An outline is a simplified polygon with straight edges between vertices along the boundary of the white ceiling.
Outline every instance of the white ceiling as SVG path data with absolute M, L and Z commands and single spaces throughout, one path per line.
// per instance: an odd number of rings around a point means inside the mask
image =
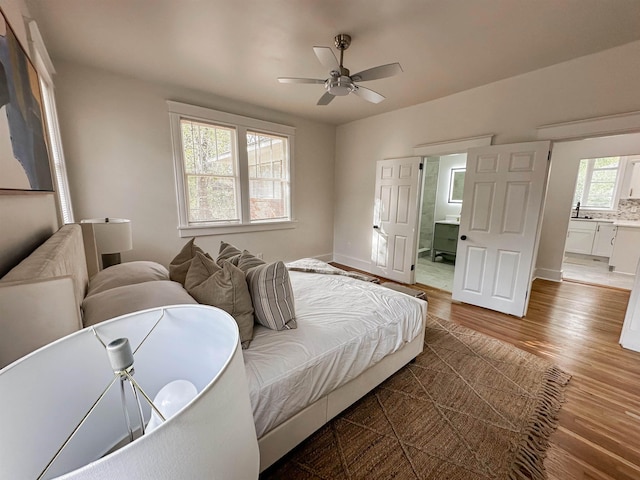
M 325 122 L 339 124 L 434 99 L 640 39 L 640 0 L 28 0 L 29 10 L 36 19 L 54 64 L 59 59 L 90 65 L 150 81 L 178 85 Z M 333 37 L 340 32 L 352 35 L 352 46 L 346 51 L 344 64 L 352 73 L 382 64 L 400 62 L 404 72 L 397 77 L 363 83 L 388 98 L 380 104 L 370 104 L 353 95 L 337 98 L 328 106 L 315 106 L 324 91 L 322 85 L 279 84 L 277 76 L 325 78 L 329 75 L 315 57 L 312 46 L 333 46 Z

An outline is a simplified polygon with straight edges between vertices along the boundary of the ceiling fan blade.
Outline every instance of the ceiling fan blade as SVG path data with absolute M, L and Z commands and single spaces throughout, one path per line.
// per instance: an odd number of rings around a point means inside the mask
M 357 73 L 351 76 L 353 81 L 367 81 L 385 78 L 393 76 L 403 72 L 403 71 L 399 63 L 394 63 L 371 68 Z
M 326 80 L 318 79 L 303 78 L 283 77 L 278 77 L 278 81 L 281 83 L 285 83 L 308 84 L 324 84 Z
M 318 100 L 317 105 L 327 105 L 332 101 L 334 97 L 335 96 L 328 92 L 327 92 Z
M 363 99 L 372 103 L 379 103 L 385 99 L 385 97 L 378 93 L 370 89 L 360 86 L 356 86 L 355 90 L 352 92 Z
M 313 49 L 315 54 L 322 65 L 327 68 L 331 71 L 340 71 L 340 66 L 331 48 L 327 47 L 315 46 Z

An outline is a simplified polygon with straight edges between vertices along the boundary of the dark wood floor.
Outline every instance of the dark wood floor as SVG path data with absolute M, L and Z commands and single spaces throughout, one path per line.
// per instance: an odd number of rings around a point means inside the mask
M 528 312 L 525 318 L 521 319 L 468 305 L 452 303 L 450 293 L 425 286 L 416 286 L 427 293 L 430 313 L 510 343 L 522 349 L 550 360 L 572 375 L 566 394 L 567 401 L 560 412 L 558 428 L 551 438 L 551 444 L 545 464 L 551 480 L 587 479 L 592 480 L 640 480 L 640 353 L 623 349 L 618 343 L 630 291 L 566 282 L 560 283 L 536 280 L 533 284 Z

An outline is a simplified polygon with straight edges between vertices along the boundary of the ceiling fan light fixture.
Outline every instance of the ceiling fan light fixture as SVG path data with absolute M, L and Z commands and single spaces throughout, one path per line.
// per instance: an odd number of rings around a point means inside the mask
M 326 106 L 337 96 L 346 96 L 352 93 L 371 103 L 378 103 L 384 100 L 384 96 L 370 89 L 360 86 L 355 82 L 360 82 L 380 79 L 390 77 L 401 73 L 402 69 L 399 63 L 394 63 L 370 68 L 351 75 L 350 70 L 343 66 L 344 51 L 350 46 L 351 38 L 348 34 L 339 34 L 334 39 L 336 48 L 341 52 L 339 61 L 330 47 L 314 46 L 313 50 L 320 63 L 329 70 L 329 76 L 326 80 L 306 78 L 278 77 L 279 83 L 324 84 L 326 92 L 318 101 L 317 105 Z
M 341 76 L 339 77 L 334 77 L 327 80 L 327 88 L 328 92 L 335 96 L 345 96 L 355 89 L 352 80 L 347 76 Z

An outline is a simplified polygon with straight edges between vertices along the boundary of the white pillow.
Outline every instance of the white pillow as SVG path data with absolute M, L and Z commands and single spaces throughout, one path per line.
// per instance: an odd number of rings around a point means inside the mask
M 134 261 L 111 266 L 99 272 L 90 279 L 88 290 L 86 296 L 90 296 L 113 288 L 151 281 L 162 280 L 169 280 L 169 272 L 165 267 L 158 263 L 150 261 Z
M 85 327 L 91 326 L 108 319 L 114 318 L 122 315 L 146 309 L 170 305 L 193 304 L 198 303 L 187 292 L 180 283 L 167 280 L 160 280 L 123 286 L 104 291 L 85 298 L 82 304 L 83 316 L 83 323 Z

